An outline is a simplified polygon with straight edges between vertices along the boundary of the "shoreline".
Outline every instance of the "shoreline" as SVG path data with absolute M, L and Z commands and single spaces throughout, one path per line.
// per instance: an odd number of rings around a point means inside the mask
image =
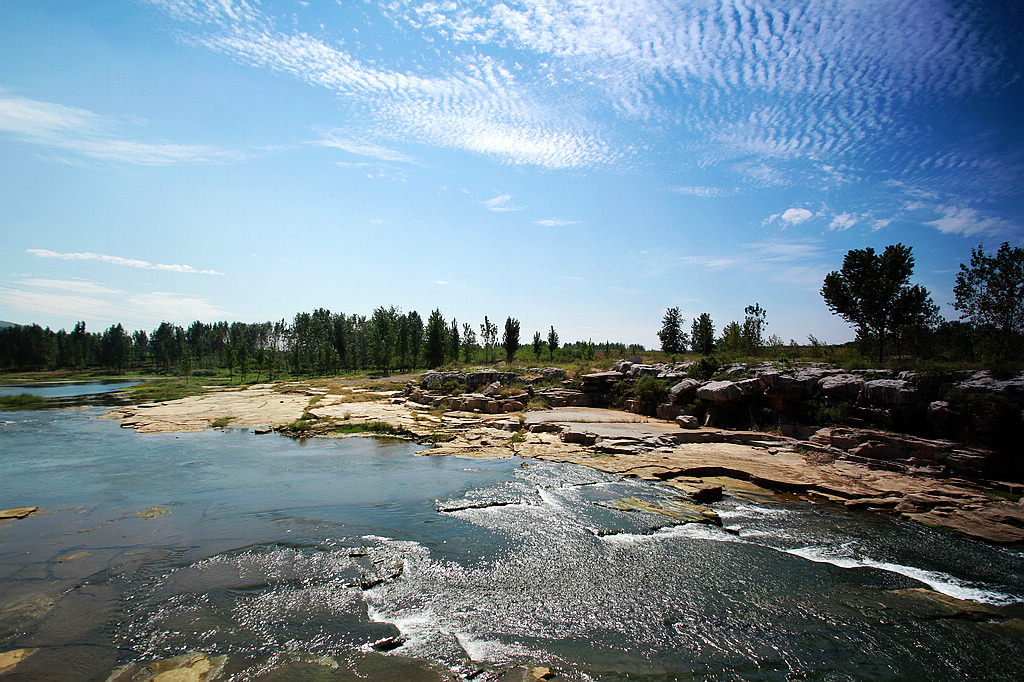
M 675 423 L 604 408 L 569 407 L 501 414 L 435 410 L 405 398 L 400 391 L 366 389 L 351 384 L 322 382 L 318 384 L 298 382 L 260 384 L 236 390 L 219 390 L 183 399 L 115 408 L 103 415 L 141 433 L 191 432 L 220 427 L 252 428 L 257 435 L 274 430 L 298 436 L 347 437 L 332 432 L 334 425 L 386 424 L 418 443 L 436 443 L 416 454 L 473 458 L 518 457 L 573 464 L 668 485 L 695 502 L 712 502 L 724 494 L 779 499 L 782 494 L 843 505 L 852 511 L 882 512 L 1001 545 L 1024 545 L 1024 500 L 1016 501 L 1018 484 L 894 472 L 850 457 L 828 444 L 831 430 L 822 428 L 810 441 L 764 432 L 708 428 L 684 429 Z

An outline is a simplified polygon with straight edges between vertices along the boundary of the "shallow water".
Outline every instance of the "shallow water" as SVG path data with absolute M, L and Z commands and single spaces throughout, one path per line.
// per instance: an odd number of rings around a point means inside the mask
M 198 651 L 229 656 L 225 674 L 237 679 L 297 678 L 296 657 L 332 657 L 340 669 L 312 666 L 324 680 L 354 669 L 382 650 L 368 679 L 409 679 L 406 656 L 435 661 L 458 674 L 519 663 L 554 666 L 567 679 L 1021 679 L 1024 662 L 1006 653 L 1021 650 L 1024 634 L 1001 620 L 1024 617 L 1024 554 L 884 516 L 805 502 L 775 504 L 730 498 L 714 505 L 727 528 L 674 523 L 666 516 L 608 508 L 607 503 L 623 496 L 655 501 L 676 498 L 672 489 L 568 465 L 416 456 L 417 444 L 364 438 L 295 440 L 236 429 L 190 434 L 135 434 L 92 409 L 0 412 L 0 507 L 41 506 L 41 513 L 0 526 L 0 649 L 39 648 L 9 679 L 105 679 L 117 666 Z M 916 586 L 991 604 L 1002 614 L 994 623 L 942 618 L 891 591 Z

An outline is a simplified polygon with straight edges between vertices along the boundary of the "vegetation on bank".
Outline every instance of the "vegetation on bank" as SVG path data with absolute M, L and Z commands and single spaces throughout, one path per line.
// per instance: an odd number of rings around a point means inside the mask
M 924 363 L 982 366 L 1005 372 L 1020 366 L 1024 335 L 1024 249 L 1002 245 L 996 254 L 987 254 L 979 247 L 957 277 L 954 307 L 964 315 L 962 320 L 943 321 L 927 289 L 910 283 L 915 262 L 910 248 L 897 243 L 876 254 L 872 248 L 850 250 L 841 269 L 827 275 L 820 291 L 828 307 L 856 327 L 856 342 L 837 346 L 821 343 L 811 334 L 803 344 L 769 333 L 768 312 L 757 303 L 746 307 L 742 321 L 730 321 L 717 333 L 711 315 L 705 312 L 693 319 L 688 331 L 680 308 L 668 308 L 659 331 L 660 354 L 633 343 L 581 341 L 562 343 L 553 324 L 546 335 L 534 330 L 531 343 L 521 344 L 519 320 L 507 316 L 500 339 L 498 324 L 486 316 L 479 326 L 446 319 L 437 308 L 424 321 L 416 310 L 406 313 L 394 306 L 376 308 L 370 316 L 332 312 L 324 308 L 296 314 L 293 319 L 259 323 L 194 322 L 186 328 L 165 322 L 150 333 L 139 329 L 129 334 L 120 323 L 100 333 L 89 332 L 81 321 L 69 332 L 17 325 L 0 330 L 0 372 L 140 372 L 156 376 L 178 376 L 185 381 L 154 381 L 135 389 L 145 400 L 166 400 L 202 392 L 210 387 L 274 380 L 365 373 L 385 374 L 442 367 L 503 363 L 509 367 L 549 364 L 567 367 L 607 368 L 617 359 L 642 353 L 647 361 L 698 361 L 696 372 L 709 377 L 711 364 L 726 364 L 744 359 L 767 360 L 783 364 L 800 360 L 826 361 L 849 369 L 899 367 Z
M 40 396 L 27 393 L 20 393 L 18 394 L 0 396 L 0 408 L 29 408 L 42 406 L 46 403 L 46 399 Z

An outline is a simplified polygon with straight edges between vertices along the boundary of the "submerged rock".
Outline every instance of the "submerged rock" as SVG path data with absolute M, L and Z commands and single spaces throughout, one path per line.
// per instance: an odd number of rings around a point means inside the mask
M 222 671 L 227 660 L 225 655 L 211 657 L 207 654 L 199 652 L 190 652 L 173 657 L 145 664 L 130 664 L 117 670 L 108 678 L 106 682 L 208 682 L 216 678 Z
M 13 671 L 22 661 L 36 652 L 35 648 L 22 648 L 0 653 L 0 675 Z
M 21 508 L 14 508 L 0 511 L 0 524 L 10 520 L 18 519 L 22 519 L 38 511 L 40 507 L 23 507 Z

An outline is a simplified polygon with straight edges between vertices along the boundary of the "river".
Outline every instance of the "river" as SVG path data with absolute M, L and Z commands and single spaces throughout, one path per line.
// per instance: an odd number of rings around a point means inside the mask
M 829 504 L 728 497 L 713 505 L 725 527 L 674 523 L 663 515 L 612 508 L 614 500 L 671 501 L 674 490 L 574 466 L 513 459 L 481 460 L 416 456 L 416 443 L 368 438 L 296 440 L 237 428 L 185 434 L 138 434 L 106 419 L 95 401 L 116 385 L 52 396 L 54 409 L 0 412 L 0 508 L 40 506 L 30 517 L 0 524 L 0 651 L 35 649 L 5 680 L 104 680 L 119 667 L 196 651 L 228 656 L 221 679 L 356 679 L 438 679 L 437 672 L 478 679 L 515 665 L 549 666 L 568 680 L 814 680 L 1024 679 L 1024 635 L 1024 553 L 873 513 L 857 513 Z M 898 590 L 922 588 L 992 606 L 997 614 L 979 622 L 950 616 Z

